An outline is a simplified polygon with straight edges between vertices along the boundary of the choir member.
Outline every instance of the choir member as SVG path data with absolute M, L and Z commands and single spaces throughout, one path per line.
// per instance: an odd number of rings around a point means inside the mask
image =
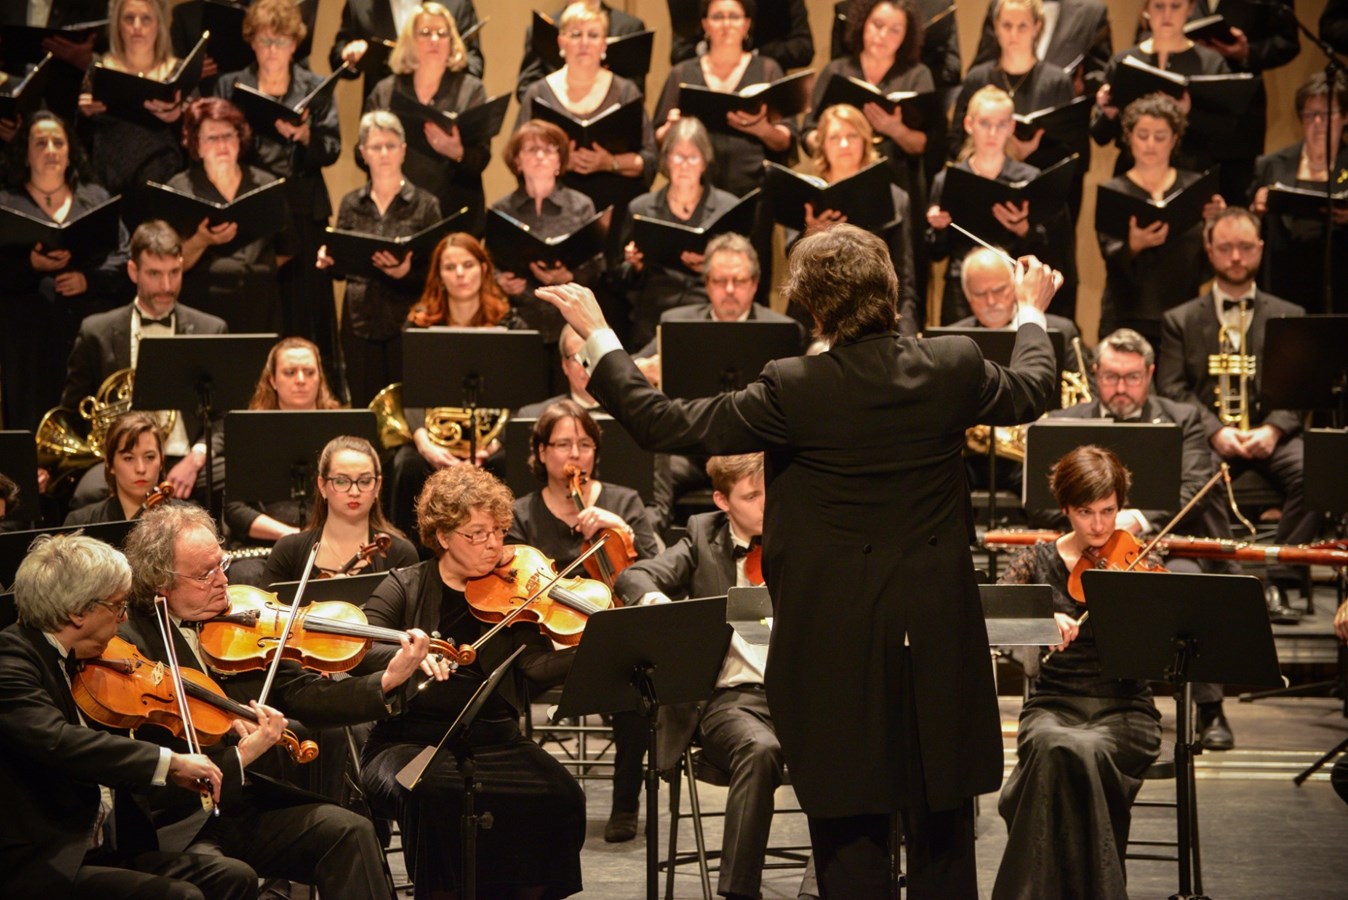
M 514 93 L 521 102 L 530 86 L 555 70 L 550 60 L 540 56 L 534 51 L 532 29 L 532 21 L 525 31 L 525 46 Z M 643 21 L 625 10 L 611 6 L 601 0 L 583 0 L 591 7 L 607 16 L 608 22 L 607 37 L 614 38 L 635 35 L 648 30 Z M 562 6 L 555 9 L 549 17 L 556 26 L 567 7 Z M 634 78 L 633 82 L 641 94 L 645 95 L 645 75 L 639 78 Z
M 334 71 L 346 62 L 354 67 L 360 64 L 373 44 L 395 41 L 417 11 L 417 6 L 398 0 L 345 0 L 334 42 L 329 54 L 329 63 Z M 461 35 L 479 23 L 473 0 L 446 0 L 442 4 L 453 18 L 457 32 Z M 387 60 L 372 66 L 368 61 L 363 68 L 370 69 L 363 82 L 367 96 L 378 81 L 392 74 Z M 468 72 L 479 79 L 483 77 L 484 63 L 479 41 L 475 39 L 466 45 L 469 57 Z M 382 52 L 382 47 L 373 52 Z
M 748 32 L 745 46 L 756 54 L 774 60 L 783 71 L 809 66 L 814 56 L 814 47 L 805 0 L 759 0 L 753 4 L 756 9 L 746 7 L 749 18 L 754 20 Z M 699 32 L 685 32 L 676 28 L 671 42 L 670 61 L 672 66 L 700 55 L 713 38 L 712 31 L 706 27 L 706 0 L 670 0 L 671 15 L 679 18 L 702 19 Z

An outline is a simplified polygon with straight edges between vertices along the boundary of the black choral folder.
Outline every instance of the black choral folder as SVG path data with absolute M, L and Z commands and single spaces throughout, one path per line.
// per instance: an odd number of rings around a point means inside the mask
M 729 129 L 726 118 L 730 112 L 754 113 L 764 106 L 783 117 L 794 116 L 808 108 L 809 86 L 814 72 L 807 70 L 786 76 L 774 82 L 754 84 L 735 92 L 720 92 L 705 86 L 680 83 L 678 106 L 682 117 L 696 117 L 710 129 L 723 131 Z
M 379 272 L 370 258 L 377 252 L 386 251 L 401 259 L 410 249 L 415 259 L 428 255 L 444 235 L 458 228 L 461 221 L 467 216 L 468 208 L 464 207 L 453 214 L 413 234 L 393 237 L 327 227 L 324 236 L 327 254 L 334 259 L 333 274 L 342 277 L 353 275 L 373 276 Z
M 1032 140 L 1036 132 L 1043 128 L 1045 133 L 1043 140 L 1070 146 L 1078 144 L 1087 135 L 1093 101 L 1092 97 L 1082 96 L 1062 104 L 1037 110 L 1027 114 L 1014 114 L 1015 136 L 1022 141 Z
M 1218 180 L 1215 170 L 1209 170 L 1187 188 L 1173 191 L 1160 201 L 1140 198 L 1102 184 L 1098 189 L 1095 226 L 1097 231 L 1126 240 L 1129 233 L 1129 218 L 1136 216 L 1139 227 L 1145 227 L 1157 221 L 1165 221 L 1174 232 L 1185 230 L 1201 221 L 1203 208 L 1214 194 L 1218 193 Z
M 613 154 L 641 151 L 644 110 L 644 98 L 637 97 L 625 103 L 615 103 L 586 117 L 581 117 L 536 96 L 532 101 L 534 117 L 561 127 L 576 147 L 585 148 L 598 145 Z
M 1276 183 L 1268 187 L 1267 198 L 1267 209 L 1270 214 L 1286 215 L 1298 218 L 1323 219 L 1327 199 L 1337 209 L 1348 208 L 1348 190 L 1335 191 L 1327 198 L 1324 189 L 1304 188 Z
M 501 211 L 493 209 L 487 211 L 485 239 L 493 259 L 500 270 L 521 274 L 527 271 L 528 264 L 534 262 L 546 265 L 561 264 L 572 270 L 601 252 L 607 234 L 611 207 L 606 207 L 568 234 L 544 238 L 534 233 L 530 226 Z
M 80 215 L 59 223 L 42 216 L 35 216 L 0 205 L 0 246 L 7 248 L 30 248 L 40 243 L 45 253 L 54 250 L 69 250 L 75 260 L 85 260 L 106 254 L 116 249 L 119 243 L 119 218 L 121 199 L 119 194 Z
M 848 223 L 873 232 L 892 223 L 896 217 L 892 199 L 890 170 L 885 160 L 880 159 L 853 175 L 826 186 L 820 179 L 803 175 L 771 161 L 764 163 L 766 171 L 763 189 L 766 204 L 773 220 L 798 231 L 805 230 L 804 205 L 810 202 L 816 215 L 826 210 L 834 210 L 847 216 Z
M 390 110 L 403 124 L 409 146 L 425 154 L 440 158 L 426 139 L 422 124 L 427 123 L 437 126 L 448 134 L 457 126 L 461 142 L 466 147 L 486 144 L 499 134 L 505 118 L 510 97 L 508 93 L 491 98 L 478 105 L 459 112 L 444 112 L 421 103 L 404 93 L 394 89 L 391 96 Z
M 0 72 L 0 120 L 14 120 L 29 116 L 41 106 L 46 88 L 52 58 L 49 53 L 35 66 L 21 77 Z
M 109 19 L 103 18 L 60 26 L 47 27 L 12 24 L 0 24 L 0 54 L 3 58 L 6 68 L 15 71 L 22 67 L 37 64 L 49 54 L 42 44 L 51 38 L 59 38 L 77 44 L 82 43 L 93 35 L 96 49 L 101 45 L 106 46 Z M 20 10 L 26 5 L 15 0 L 8 0 Z
M 140 210 L 140 222 L 152 217 L 165 220 L 185 239 L 195 233 L 204 218 L 213 226 L 228 222 L 236 223 L 239 231 L 231 245 L 246 244 L 276 233 L 284 227 L 288 217 L 284 187 L 286 179 L 280 178 L 239 195 L 232 202 L 220 203 L 202 198 L 153 181 L 146 183 L 144 209 Z
M 936 91 L 922 92 L 901 91 L 885 92 L 863 80 L 848 76 L 832 75 L 826 85 L 816 112 L 820 113 L 831 106 L 842 104 L 850 105 L 860 110 L 868 103 L 875 103 L 892 115 L 896 108 L 902 111 L 903 121 L 907 127 L 925 131 L 938 123 L 938 119 L 944 115 L 944 109 L 940 94 Z
M 649 73 L 654 31 L 647 30 L 626 35 L 608 36 L 606 40 L 604 65 L 615 74 L 634 81 L 641 81 Z M 551 18 L 539 12 L 533 11 L 530 38 L 530 46 L 534 54 L 551 70 L 560 69 L 563 64 L 558 43 L 558 28 Z
M 107 105 L 110 114 L 127 120 L 161 122 L 144 107 L 147 101 L 173 102 L 176 97 L 183 101 L 198 85 L 201 79 L 209 32 L 205 32 L 188 56 L 178 62 L 170 77 L 162 81 L 108 68 L 96 63 L 91 69 L 92 98 Z
M 940 205 L 957 225 L 995 243 L 997 236 L 1010 234 L 993 215 L 992 206 L 1001 203 L 1019 204 L 1028 200 L 1030 223 L 1038 224 L 1060 212 L 1066 201 L 1079 158 L 1074 154 L 1045 169 L 1032 179 L 1009 183 L 983 177 L 954 165 L 947 166 Z
M 683 223 L 632 214 L 632 240 L 643 255 L 645 265 L 658 264 L 671 269 L 684 270 L 681 257 L 684 252 L 703 253 L 710 239 L 720 234 L 731 233 L 747 235 L 753 230 L 761 189 L 754 189 L 714 220 L 702 226 L 693 226 Z
M 237 82 L 233 87 L 230 99 L 242 112 L 255 132 L 263 133 L 280 138 L 275 124 L 278 119 L 298 128 L 304 121 L 306 111 L 319 98 L 326 94 L 330 94 L 335 84 L 351 67 L 344 65 L 335 70 L 293 106 L 276 99 L 251 86 Z

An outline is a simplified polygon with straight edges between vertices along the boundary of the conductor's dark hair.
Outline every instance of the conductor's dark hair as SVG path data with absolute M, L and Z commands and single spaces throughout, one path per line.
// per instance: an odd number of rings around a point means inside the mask
M 897 303 L 899 284 L 886 244 L 882 239 L 856 226 L 839 224 L 797 241 L 789 258 L 789 271 L 781 292 L 788 302 L 796 302 L 814 318 L 816 336 L 833 345 L 868 334 L 887 332 L 895 328 L 898 320 Z
M 877 6 L 885 2 L 904 13 L 906 21 L 905 36 L 896 53 L 896 65 L 903 72 L 919 62 L 925 31 L 925 20 L 916 0 L 852 0 L 846 11 L 847 21 L 845 35 L 845 45 L 853 55 L 859 55 L 864 47 L 864 31 L 867 20 Z
M 1127 506 L 1132 475 L 1112 450 L 1095 445 L 1082 445 L 1068 452 L 1053 465 L 1049 475 L 1050 488 L 1059 506 L 1064 510 L 1086 506 L 1113 495 L 1120 508 Z

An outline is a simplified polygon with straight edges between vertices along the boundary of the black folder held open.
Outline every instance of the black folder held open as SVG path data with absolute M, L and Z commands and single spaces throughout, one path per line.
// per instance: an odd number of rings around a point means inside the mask
M 637 97 L 625 103 L 615 103 L 587 117 L 580 117 L 563 108 L 553 105 L 544 99 L 535 97 L 532 102 L 534 117 L 554 124 L 561 128 L 576 146 L 582 148 L 600 146 L 612 154 L 637 152 L 641 149 L 644 106 L 643 98 Z
M 680 258 L 684 252 L 703 253 L 709 241 L 717 235 L 728 233 L 747 235 L 752 231 L 761 190 L 755 188 L 714 220 L 701 226 L 694 226 L 679 222 L 633 214 L 632 240 L 643 255 L 645 265 L 659 265 L 679 271 L 688 271 Z
M 44 252 L 55 250 L 68 250 L 74 260 L 92 259 L 106 254 L 117 248 L 119 241 L 119 216 L 121 195 L 111 198 L 78 216 L 69 218 L 65 222 L 57 223 L 47 218 L 0 206 L 0 248 L 30 250 L 37 244 L 41 244 Z
M 283 228 L 288 217 L 284 190 L 285 178 L 280 178 L 239 195 L 231 202 L 221 203 L 199 197 L 156 182 L 147 182 L 140 219 L 157 218 L 168 222 L 184 239 L 194 234 L 204 218 L 212 227 L 227 222 L 234 222 L 239 227 L 235 240 L 224 246 L 239 246 L 273 235 Z
M 105 67 L 96 63 L 91 70 L 92 95 L 95 100 L 107 105 L 109 114 L 126 120 L 144 122 L 153 125 L 163 123 L 145 108 L 146 101 L 174 102 L 175 97 L 182 101 L 197 87 L 201 79 L 209 32 L 204 32 L 191 52 L 177 64 L 168 78 L 163 81 Z
M 276 121 L 283 121 L 297 128 L 304 122 L 306 112 L 317 99 L 331 93 L 336 82 L 353 68 L 344 64 L 335 70 L 292 106 L 262 92 L 254 87 L 237 82 L 233 87 L 230 99 L 242 112 L 255 132 L 280 137 L 275 125 Z
M 765 106 L 772 112 L 784 117 L 797 115 L 808 107 L 808 89 L 813 72 L 808 70 L 789 75 L 774 82 L 754 84 L 735 92 L 720 92 L 705 86 L 680 83 L 678 106 L 682 117 L 696 117 L 711 130 L 733 130 L 727 123 L 727 115 L 732 112 L 754 113 Z
M 373 262 L 371 256 L 380 251 L 387 251 L 400 260 L 411 250 L 414 260 L 427 258 L 444 235 L 460 228 L 468 213 L 468 208 L 464 207 L 453 214 L 413 234 L 401 236 L 387 236 L 330 227 L 325 228 L 326 253 L 335 261 L 331 273 L 338 277 L 361 276 L 371 277 L 380 272 Z
M 876 231 L 892 223 L 895 217 L 889 169 L 882 158 L 851 176 L 830 184 L 824 184 L 821 179 L 800 174 L 773 162 L 765 162 L 764 195 L 768 210 L 774 221 L 800 232 L 805 229 L 804 204 L 810 203 L 816 216 L 826 210 L 834 210 L 846 216 L 848 223 L 870 231 Z
M 1010 234 L 998 221 L 991 210 L 996 204 L 1009 203 L 1017 206 L 1028 201 L 1030 224 L 1039 224 L 1059 213 L 1064 207 L 1078 162 L 1078 155 L 1074 154 L 1049 167 L 1030 180 L 1008 183 L 983 177 L 954 165 L 947 166 L 940 204 L 956 224 L 995 244 L 1010 241 Z
M 479 105 L 459 112 L 444 112 L 421 103 L 401 91 L 393 90 L 389 109 L 402 122 L 409 146 L 418 152 L 442 159 L 426 139 L 423 125 L 428 123 L 437 126 L 448 134 L 457 126 L 461 142 L 466 148 L 488 143 L 501 131 L 510 98 L 508 93 L 491 98 Z
M 1218 178 L 1215 170 L 1210 170 L 1186 188 L 1172 191 L 1160 201 L 1139 198 L 1102 184 L 1098 190 L 1095 224 L 1097 231 L 1124 240 L 1129 237 L 1129 217 L 1136 217 L 1138 226 L 1145 227 L 1157 221 L 1164 221 L 1170 226 L 1172 238 L 1201 221 L 1204 207 L 1218 191 Z
M 539 236 L 526 224 L 503 212 L 493 209 L 487 212 L 485 240 L 498 270 L 522 275 L 528 271 L 529 264 L 536 262 L 546 266 L 562 265 L 573 270 L 602 251 L 608 228 L 612 207 L 607 207 L 569 233 L 546 238 Z
M 923 92 L 900 91 L 884 92 L 865 81 L 850 76 L 832 75 L 826 85 L 817 112 L 821 112 L 831 106 L 845 104 L 862 110 L 867 103 L 875 103 L 892 116 L 896 108 L 900 109 L 906 126 L 924 132 L 938 124 L 937 120 L 945 114 L 940 95 L 935 91 Z

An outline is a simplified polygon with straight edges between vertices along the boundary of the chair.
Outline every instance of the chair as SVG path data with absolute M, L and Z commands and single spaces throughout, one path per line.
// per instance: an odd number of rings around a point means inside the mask
M 700 747 L 690 745 L 669 775 L 670 787 L 670 834 L 668 856 L 661 866 L 666 872 L 666 900 L 673 897 L 674 876 L 678 866 L 696 862 L 701 880 L 704 900 L 713 900 L 714 896 L 709 873 L 719 870 L 720 850 L 707 850 L 703 822 L 705 818 L 724 818 L 725 812 L 703 811 L 698 790 L 698 782 L 728 788 L 731 775 L 706 759 Z M 764 869 L 804 868 L 810 856 L 811 846 L 806 845 L 770 846 L 766 849 Z M 689 799 L 696 851 L 679 853 L 678 844 L 680 819 L 686 817 L 681 810 L 681 783 L 684 778 L 687 782 Z M 796 813 L 803 814 L 799 806 L 783 807 L 774 805 L 774 816 Z M 789 771 L 784 770 L 782 786 L 791 785 Z
M 525 736 L 546 748 L 549 741 L 554 742 L 560 752 L 558 760 L 577 780 L 597 779 L 612 780 L 615 762 L 610 750 L 613 745 L 613 731 L 610 725 L 587 725 L 584 720 L 567 720 L 563 723 L 535 726 L 532 713 L 533 703 L 547 704 L 550 715 L 560 698 L 561 689 L 553 688 L 532 696 L 527 679 L 520 675 L 518 681 L 523 710 L 522 730 Z M 576 743 L 573 748 L 566 740 L 574 736 Z

